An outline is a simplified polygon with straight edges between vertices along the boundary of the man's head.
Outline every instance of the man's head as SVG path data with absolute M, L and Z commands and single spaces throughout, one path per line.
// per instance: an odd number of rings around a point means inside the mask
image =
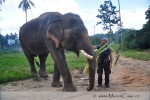
M 108 41 L 108 40 L 105 36 L 104 39 L 103 37 L 101 41 L 102 45 L 103 45 L 107 43 Z

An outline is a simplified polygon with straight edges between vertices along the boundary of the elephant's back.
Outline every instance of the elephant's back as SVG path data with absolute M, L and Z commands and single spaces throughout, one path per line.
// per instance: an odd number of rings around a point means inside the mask
M 33 34 L 34 33 L 35 34 L 39 32 L 44 33 L 48 31 L 46 31 L 49 24 L 50 23 L 56 19 L 57 19 L 61 18 L 62 14 L 58 12 L 46 12 L 42 14 L 38 17 L 29 21 L 23 25 L 22 26 L 20 29 L 19 35 L 21 36 L 23 34 L 27 34 L 25 35 L 29 34 Z
M 48 17 L 51 18 L 55 17 L 54 18 L 57 16 L 61 16 L 62 14 L 58 12 L 44 12 L 46 13 L 42 13 L 38 18 L 44 19 Z
M 47 35 L 47 29 L 50 21 L 51 23 L 54 19 L 62 17 L 61 16 L 61 14 L 57 12 L 47 12 L 40 15 L 40 16 L 36 18 L 31 20 L 26 23 L 20 28 L 19 37 L 19 38 L 21 45 L 25 45 L 25 46 L 30 52 L 35 53 L 39 53 L 48 52 L 47 45 L 46 47 L 45 41 L 47 41 L 51 42 L 52 41 L 48 40 Z
M 50 24 L 54 22 L 56 22 L 54 21 L 62 18 L 62 14 L 58 12 L 46 12 L 42 14 L 37 18 L 40 20 L 42 20 L 39 26 L 40 30 L 44 30 L 42 29 L 46 30 L 47 30 L 47 29 L 49 25 Z
M 36 55 L 41 54 L 48 53 L 48 51 L 44 41 L 44 37 L 46 37 L 46 30 L 40 30 L 40 26 L 39 26 L 42 21 L 43 20 L 40 20 L 36 18 L 37 19 L 34 19 L 26 23 L 20 28 L 19 37 L 20 42 L 21 46 L 27 50 L 32 54 Z

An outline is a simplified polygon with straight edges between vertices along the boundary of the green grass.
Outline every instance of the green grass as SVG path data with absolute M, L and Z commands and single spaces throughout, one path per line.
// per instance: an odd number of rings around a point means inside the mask
M 18 49 L 7 49 L 0 53 L 0 84 L 2 83 L 6 83 L 12 81 L 21 80 L 31 78 L 30 72 L 30 68 L 26 58 L 23 53 L 19 53 Z M 78 69 L 82 70 L 84 67 L 86 63 L 86 58 L 82 55 L 78 58 L 75 54 L 70 52 L 65 52 L 67 63 L 69 67 L 70 70 Z M 150 60 L 150 49 L 142 51 L 136 50 L 126 50 L 120 53 L 122 54 L 122 55 L 126 57 L 130 57 L 135 59 L 146 60 L 144 61 Z M 46 62 L 47 70 L 48 73 L 53 73 L 54 69 L 53 67 L 54 63 L 51 57 L 49 56 Z M 37 73 L 38 72 L 39 68 L 36 64 Z M 39 63 L 39 60 L 37 56 L 36 59 Z M 118 47 L 114 47 L 116 51 L 116 49 Z
M 31 78 L 30 72 L 30 68 L 26 58 L 23 53 L 9 53 L 5 54 L 0 54 L 0 83 L 5 83 L 11 81 L 21 80 L 24 79 Z M 66 53 L 65 56 L 66 54 L 66 59 L 70 70 L 75 69 L 83 69 L 86 63 L 86 59 L 82 54 L 79 58 L 73 53 Z M 54 63 L 51 57 L 49 56 L 46 62 L 47 70 L 48 73 L 53 73 L 53 67 Z M 37 65 L 36 64 L 37 73 L 39 69 Z M 39 61 L 38 57 L 36 57 L 36 60 Z
M 85 65 L 87 60 L 85 56 L 81 55 L 80 56 L 79 58 L 77 57 L 78 56 L 73 53 L 67 53 L 65 54 L 67 59 L 67 63 L 70 69 L 83 69 Z
M 138 59 L 146 61 L 150 60 L 150 49 L 148 50 L 141 51 L 137 50 L 127 50 L 122 52 L 122 55 L 126 57 L 130 57 L 136 59 Z
M 12 81 L 21 80 L 31 78 L 30 72 L 30 68 L 26 58 L 23 53 L 6 53 L 4 54 L 0 54 L 0 83 L 4 83 Z M 65 53 L 66 57 L 67 63 L 69 67 L 70 70 L 78 69 L 82 70 L 84 67 L 86 63 L 86 58 L 82 55 L 81 54 L 79 58 L 73 53 L 67 52 Z M 121 52 L 122 55 L 126 57 L 130 57 L 135 59 L 146 60 L 150 60 L 150 49 L 148 50 L 142 51 L 132 50 L 128 50 Z M 48 73 L 53 73 L 53 67 L 54 63 L 51 57 L 49 55 L 48 58 L 46 62 L 47 70 Z M 39 68 L 36 64 L 37 73 L 38 72 Z M 39 61 L 38 57 L 36 57 L 36 60 Z
M 8 82 L 10 81 L 19 80 L 27 78 L 31 77 L 30 76 L 29 71 L 29 67 L 27 67 L 28 65 L 28 61 L 27 63 L 26 59 L 23 54 L 19 53 L 20 54 L 13 53 L 15 54 L 10 54 L 11 53 L 7 54 L 0 54 L 0 83 Z

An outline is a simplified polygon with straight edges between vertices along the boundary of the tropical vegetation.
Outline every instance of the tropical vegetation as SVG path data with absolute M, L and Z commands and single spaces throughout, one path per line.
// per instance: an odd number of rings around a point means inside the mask
M 27 10 L 31 9 L 31 6 L 35 7 L 34 3 L 30 0 L 22 0 L 19 5 L 18 8 L 23 8 L 21 9 L 25 12 L 26 18 L 26 23 L 27 21 Z

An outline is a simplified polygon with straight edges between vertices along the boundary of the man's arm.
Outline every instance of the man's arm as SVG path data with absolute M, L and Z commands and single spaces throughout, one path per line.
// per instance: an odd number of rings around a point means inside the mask
M 102 46 L 97 45 L 99 46 L 93 46 L 94 49 L 98 49 Z
M 94 49 L 97 49 L 97 46 L 93 46 Z

